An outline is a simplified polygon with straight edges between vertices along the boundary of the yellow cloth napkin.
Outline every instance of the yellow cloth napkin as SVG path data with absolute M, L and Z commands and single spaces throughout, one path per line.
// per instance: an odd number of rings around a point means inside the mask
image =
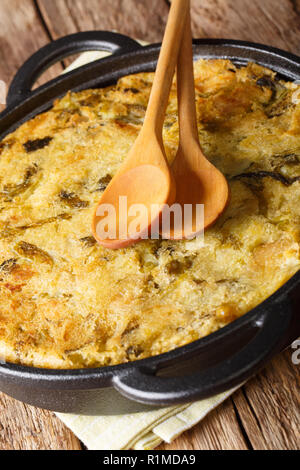
M 123 450 L 127 449 L 144 450 L 150 450 L 155 448 L 163 441 L 170 443 L 178 436 L 198 423 L 211 411 L 228 398 L 236 389 L 230 391 L 208 399 L 189 404 L 140 413 L 116 416 L 86 416 L 56 413 L 57 415 L 74 433 L 85 445 L 90 450 Z M 93 61 L 103 58 L 110 55 L 104 52 L 92 51 L 81 54 L 64 72 L 65 73 L 69 71 Z M 142 45 L 146 43 L 139 41 Z

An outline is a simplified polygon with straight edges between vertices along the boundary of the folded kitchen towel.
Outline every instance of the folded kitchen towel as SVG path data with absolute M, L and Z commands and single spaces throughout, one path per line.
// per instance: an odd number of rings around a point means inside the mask
M 85 445 L 90 450 L 123 450 L 127 449 L 144 450 L 149 450 L 153 449 L 163 442 L 169 443 L 182 433 L 201 421 L 208 413 L 214 409 L 231 395 L 237 389 L 235 389 L 209 399 L 203 400 L 193 403 L 145 412 L 118 416 L 87 416 L 57 413 L 57 415 L 74 433 Z M 104 52 L 92 51 L 83 54 L 66 69 L 64 73 L 91 62 L 105 57 L 110 55 Z

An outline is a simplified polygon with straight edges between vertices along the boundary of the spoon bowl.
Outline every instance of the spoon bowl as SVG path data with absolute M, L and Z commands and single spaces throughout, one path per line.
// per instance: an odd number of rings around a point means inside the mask
M 176 220 L 174 221 L 168 238 L 177 240 L 191 238 L 200 233 L 213 224 L 226 208 L 229 198 L 229 190 L 227 182 L 222 173 L 215 168 L 204 156 L 200 148 L 199 144 L 195 142 L 194 145 L 190 145 L 189 154 L 198 164 L 197 166 L 187 164 L 187 158 L 183 153 L 185 149 L 179 148 L 176 158 L 172 168 L 176 183 L 176 203 L 180 205 L 182 209 L 182 220 L 184 220 L 184 228 L 181 223 L 176 225 Z M 191 206 L 191 210 L 187 215 L 186 205 Z
M 95 237 L 102 240 L 101 244 L 106 247 L 111 248 L 124 248 L 131 245 L 133 241 L 136 241 L 150 236 L 150 229 L 159 231 L 159 220 L 164 204 L 174 202 L 175 195 L 172 189 L 175 188 L 169 174 L 158 167 L 154 165 L 141 165 L 128 170 L 123 173 L 117 178 L 113 184 L 108 187 L 106 192 L 95 212 L 92 229 Z M 115 194 L 123 195 L 127 196 L 119 196 L 119 205 L 116 205 Z M 128 187 L 133 187 L 135 191 L 128 191 Z

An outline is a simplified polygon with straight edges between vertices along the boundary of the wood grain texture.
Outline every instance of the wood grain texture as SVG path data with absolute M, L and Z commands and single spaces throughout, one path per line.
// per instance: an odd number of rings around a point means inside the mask
M 300 50 L 300 0 L 253 0 L 249 1 L 243 0 L 192 0 L 192 6 L 193 28 L 194 37 L 216 37 L 238 39 L 250 41 L 259 42 L 281 48 L 299 54 Z
M 245 430 L 254 449 L 259 450 L 285 450 L 289 449 L 296 450 L 300 448 L 300 403 L 299 399 L 300 379 L 300 367 L 292 364 L 292 351 L 289 349 L 272 361 L 268 367 L 249 382 L 243 387 L 242 391 L 235 395 L 234 402 L 236 406 Z
M 30 54 L 48 42 L 49 38 L 56 38 L 79 31 L 93 29 L 115 29 L 122 33 L 149 41 L 158 41 L 162 39 L 168 11 L 167 0 L 35 0 L 0 0 L 0 78 L 9 81 L 17 69 Z M 162 445 L 160 449 L 295 449 L 300 448 L 299 385 L 299 366 L 292 365 L 290 349 L 277 357 L 260 373 L 203 421 L 169 445 Z M 300 53 L 300 0 L 220 0 L 193 0 L 193 37 L 226 37 L 261 42 L 295 52 Z M 79 441 L 52 413 L 27 406 L 0 394 L 0 449 L 81 449 Z M 46 74 L 48 79 L 63 69 L 59 65 Z
M 0 5 L 0 79 L 9 84 L 18 69 L 30 55 L 49 42 L 49 37 L 42 24 L 35 6 L 32 0 L 1 0 Z M 46 73 L 44 79 L 48 80 L 61 73 L 62 69 L 60 65 L 56 65 Z

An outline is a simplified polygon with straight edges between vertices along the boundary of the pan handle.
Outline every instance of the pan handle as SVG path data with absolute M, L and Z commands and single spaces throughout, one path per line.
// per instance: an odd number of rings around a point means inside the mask
M 282 306 L 279 312 L 274 310 L 259 315 L 255 321 L 250 322 L 248 327 L 255 334 L 245 347 L 244 343 L 232 356 L 225 359 L 221 358 L 216 365 L 205 367 L 193 374 L 179 377 L 165 377 L 155 375 L 156 371 L 148 369 L 142 366 L 124 370 L 113 378 L 113 385 L 120 393 L 128 398 L 141 403 L 160 406 L 168 406 L 206 398 L 229 390 L 234 387 L 239 385 L 256 373 L 275 352 L 279 352 L 287 344 L 282 344 L 283 339 L 291 326 L 292 315 Z M 232 333 L 229 328 L 227 336 L 232 335 L 236 338 L 222 338 L 225 352 L 229 341 L 237 341 L 239 331 Z
M 18 102 L 31 95 L 32 88 L 35 82 L 43 72 L 55 63 L 73 54 L 88 51 L 106 51 L 116 55 L 122 54 L 135 51 L 142 47 L 139 43 L 127 36 L 107 31 L 87 31 L 66 36 L 50 43 L 39 50 L 28 59 L 19 70 L 15 76 L 10 86 L 7 97 L 7 105 L 9 106 Z

